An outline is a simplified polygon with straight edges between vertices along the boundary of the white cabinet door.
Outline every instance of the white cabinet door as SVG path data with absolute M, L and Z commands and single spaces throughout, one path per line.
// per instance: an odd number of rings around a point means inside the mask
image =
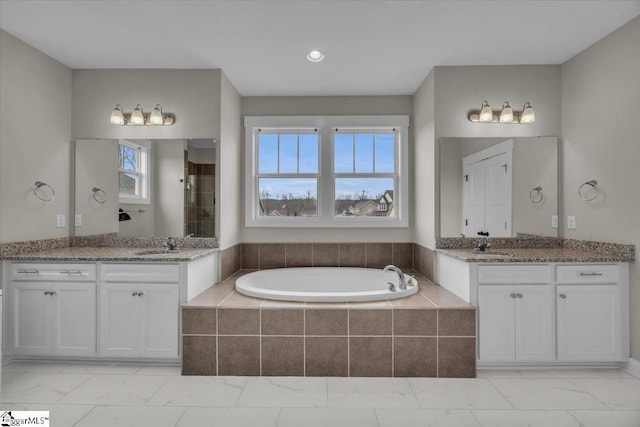
M 11 341 L 9 346 L 16 354 L 29 355 L 50 355 L 52 343 L 51 339 L 50 304 L 50 297 L 49 293 L 52 289 L 51 283 L 43 282 L 22 282 L 11 284 L 9 289 L 10 293 L 9 301 L 11 302 L 10 313 L 11 318 L 9 336 Z
M 558 348 L 558 359 L 564 361 L 620 361 L 624 359 L 622 353 L 620 285 L 558 285 L 556 289 L 557 296 Z
M 53 327 L 53 342 L 52 355 L 96 355 L 96 283 L 58 283 L 53 289 L 54 294 L 50 299 L 52 305 Z
M 140 352 L 143 357 L 178 357 L 179 337 L 179 286 L 174 284 L 147 284 L 138 286 L 139 293 L 140 331 Z
M 100 356 L 136 356 L 138 352 L 139 324 L 137 285 L 133 284 L 121 284 L 103 283 L 100 287 Z
M 515 290 L 513 286 L 501 285 L 480 285 L 478 291 L 479 357 L 480 361 L 515 361 L 515 332 L 514 328 L 515 310 Z
M 554 341 L 553 308 L 553 285 L 519 285 L 515 287 L 516 296 L 515 300 L 515 360 L 520 361 L 550 361 L 554 359 L 553 345 Z

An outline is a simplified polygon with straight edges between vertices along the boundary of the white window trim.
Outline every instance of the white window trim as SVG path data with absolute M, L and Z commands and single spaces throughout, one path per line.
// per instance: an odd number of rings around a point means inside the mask
M 141 172 L 139 173 L 141 194 L 138 196 L 134 196 L 127 194 L 119 193 L 119 202 L 123 204 L 139 204 L 150 205 L 151 203 L 150 191 L 151 159 L 151 141 L 147 140 L 139 140 L 133 141 L 122 139 L 118 143 L 137 149 L 142 147 L 143 151 L 140 160 L 140 168 Z
M 400 228 L 409 226 L 409 148 L 408 137 L 409 115 L 385 115 L 381 116 L 244 116 L 245 138 L 245 227 L 350 228 Z M 396 147 L 397 179 L 394 191 L 394 201 L 397 214 L 396 218 L 384 217 L 336 217 L 333 211 L 335 196 L 333 164 L 333 128 L 346 128 L 351 129 L 385 129 L 394 128 L 398 129 L 398 143 Z M 257 184 L 257 143 L 256 132 L 257 128 L 270 128 L 282 130 L 291 129 L 318 128 L 320 147 L 318 186 L 318 217 L 260 217 L 258 213 Z

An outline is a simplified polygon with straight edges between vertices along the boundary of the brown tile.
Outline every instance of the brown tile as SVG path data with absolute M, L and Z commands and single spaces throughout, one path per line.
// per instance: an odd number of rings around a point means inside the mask
M 344 309 L 307 309 L 305 313 L 305 322 L 306 324 L 305 335 L 348 335 L 348 310 Z
M 193 298 L 187 303 L 182 306 L 184 307 L 215 307 L 232 293 L 234 292 L 234 285 L 231 283 L 225 283 L 212 286 Z
M 394 321 L 394 335 L 407 335 L 414 336 L 418 335 L 423 336 L 437 336 L 437 310 L 433 309 L 393 309 Z
M 336 267 L 340 265 L 340 259 L 339 244 L 313 244 L 313 261 L 312 265 L 316 267 Z
M 278 308 L 280 309 L 285 308 L 289 309 L 296 308 L 304 309 L 306 302 L 290 301 L 269 300 L 265 300 L 261 307 L 263 309 L 269 309 Z
M 437 377 L 437 337 L 394 337 L 394 377 Z
M 413 259 L 413 243 L 394 243 L 392 246 L 392 264 L 404 270 L 409 269 L 413 269 L 414 260 Z
M 389 300 L 389 301 L 394 308 L 435 308 L 435 305 L 420 293 L 419 292 L 407 297 Z
M 216 375 L 216 336 L 183 336 L 182 341 L 182 375 L 208 375 L 212 376 Z
M 476 336 L 476 311 L 471 309 L 440 309 L 438 312 L 438 336 Z
M 365 267 L 365 244 L 361 243 L 347 243 L 343 244 L 340 244 L 339 248 L 340 264 L 341 267 Z
M 259 308 L 263 304 L 264 300 L 262 299 L 247 296 L 237 292 L 233 292 L 230 296 L 220 303 L 219 307 L 228 308 Z
M 363 302 L 349 302 L 348 304 L 349 308 L 354 310 L 363 309 L 373 309 L 371 308 L 380 309 L 391 309 L 392 307 L 391 303 L 386 300 L 381 301 Z
M 216 328 L 216 308 L 202 308 L 182 307 L 182 334 L 209 334 L 214 335 L 217 333 Z
M 459 308 L 472 309 L 475 307 L 438 285 L 436 285 L 430 282 L 420 282 L 419 285 L 420 291 L 425 297 L 439 308 Z
M 422 247 L 419 245 L 414 243 L 413 246 L 413 269 L 415 270 L 421 274 L 422 268 L 422 250 L 421 252 Z
M 349 346 L 350 368 L 349 375 L 353 377 L 390 377 L 392 374 L 392 337 L 349 337 Z
M 242 246 L 241 244 L 238 244 L 233 247 L 233 267 L 234 273 L 239 271 L 241 268 Z
M 221 280 L 223 281 L 237 271 L 235 268 L 235 263 L 234 256 L 235 254 L 234 247 L 229 248 L 225 249 L 221 252 Z
M 244 243 L 242 244 L 241 267 L 243 269 L 259 269 L 259 244 Z
M 392 335 L 392 310 L 383 309 L 379 310 L 373 309 L 361 309 L 357 310 L 351 310 L 349 313 L 349 335 Z
M 307 337 L 305 340 L 305 350 L 306 376 L 325 376 L 348 377 L 348 337 Z
M 285 266 L 289 268 L 290 267 L 308 267 L 312 266 L 312 244 L 286 244 L 285 254 L 286 252 Z
M 260 331 L 260 310 L 256 309 L 218 309 L 218 335 L 259 335 Z
M 366 268 L 383 268 L 387 265 L 392 264 L 392 243 L 366 243 Z
M 438 377 L 459 378 L 476 378 L 476 343 L 475 338 L 438 338 Z
M 261 323 L 262 335 L 304 335 L 304 309 L 280 309 L 274 308 L 272 309 L 265 309 L 261 310 Z
M 304 376 L 304 337 L 262 337 L 262 375 L 269 376 Z
M 259 259 L 259 269 L 285 268 L 285 244 L 260 244 Z
M 241 376 L 245 375 L 256 376 L 260 375 L 260 337 L 234 336 L 218 336 L 218 375 L 226 375 Z
M 434 280 L 434 269 L 433 262 L 434 252 L 430 249 L 426 248 L 422 248 L 422 258 L 421 265 L 422 269 L 421 273 L 425 276 L 430 280 Z

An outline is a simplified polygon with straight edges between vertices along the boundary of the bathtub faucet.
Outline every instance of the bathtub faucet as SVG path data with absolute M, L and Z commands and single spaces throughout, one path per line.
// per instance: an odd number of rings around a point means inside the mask
M 400 268 L 397 267 L 393 265 L 388 265 L 384 267 L 383 272 L 384 273 L 391 271 L 395 272 L 398 276 L 398 288 L 401 290 L 405 290 L 407 289 L 407 285 L 404 274 L 403 273 Z

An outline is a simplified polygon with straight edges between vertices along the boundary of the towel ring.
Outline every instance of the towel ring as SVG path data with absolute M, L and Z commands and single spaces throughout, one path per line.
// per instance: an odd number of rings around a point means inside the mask
M 44 182 L 40 181 L 36 181 L 33 188 L 33 192 L 36 197 L 41 200 L 47 202 L 52 201 L 55 197 L 55 190 L 49 185 Z
M 578 189 L 578 193 L 580 197 L 583 201 L 592 201 L 596 199 L 599 195 L 600 190 L 598 184 L 597 180 L 591 180 L 582 184 Z
M 95 201 L 102 204 L 107 203 L 105 202 L 109 199 L 108 198 L 106 194 L 102 189 L 95 187 L 93 187 L 92 190 L 93 194 L 92 196 Z
M 530 200 L 535 204 L 542 202 L 544 195 L 542 191 L 542 187 L 541 186 L 537 186 L 531 190 L 529 196 L 530 196 Z

